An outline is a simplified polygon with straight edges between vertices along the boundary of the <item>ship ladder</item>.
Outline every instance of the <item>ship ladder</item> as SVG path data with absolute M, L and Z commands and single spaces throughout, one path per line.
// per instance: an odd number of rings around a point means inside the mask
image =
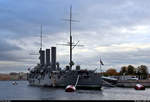
M 79 79 L 79 74 L 78 76 L 75 84 L 75 88 L 77 86 Z
M 114 87 L 116 87 L 116 85 L 112 85 L 112 84 L 108 82 L 103 80 L 103 82 L 104 82 L 108 85 Z
M 51 79 L 52 77 L 52 86 L 55 87 L 56 85 L 56 80 L 54 75 L 52 73 Z

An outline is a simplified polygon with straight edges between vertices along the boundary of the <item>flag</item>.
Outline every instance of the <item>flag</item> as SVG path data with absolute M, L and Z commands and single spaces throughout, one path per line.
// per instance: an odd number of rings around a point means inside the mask
M 103 65 L 104 65 L 101 59 L 100 60 L 100 64 Z

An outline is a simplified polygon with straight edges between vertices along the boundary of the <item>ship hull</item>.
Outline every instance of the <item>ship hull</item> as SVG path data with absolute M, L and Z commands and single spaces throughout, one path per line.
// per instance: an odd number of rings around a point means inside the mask
M 87 71 L 85 72 L 79 73 L 79 71 L 75 71 L 61 72 L 61 71 L 57 73 L 52 73 L 48 75 L 44 75 L 46 76 L 42 78 L 43 77 L 37 78 L 30 78 L 28 79 L 29 83 L 29 85 L 34 86 L 40 86 L 55 87 L 66 87 L 68 85 L 75 85 L 76 83 L 76 88 L 79 89 L 79 88 L 86 89 L 100 89 L 102 85 L 102 81 L 103 82 L 100 74 L 95 73 Z M 78 75 L 79 76 L 78 83 L 77 81 Z

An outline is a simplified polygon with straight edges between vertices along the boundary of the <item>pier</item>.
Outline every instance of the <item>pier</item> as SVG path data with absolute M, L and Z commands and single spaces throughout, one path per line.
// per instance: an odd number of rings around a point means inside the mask
M 150 80 L 119 80 L 117 84 L 116 85 L 116 86 L 121 87 L 135 87 L 136 84 L 141 84 L 148 88 L 150 88 Z

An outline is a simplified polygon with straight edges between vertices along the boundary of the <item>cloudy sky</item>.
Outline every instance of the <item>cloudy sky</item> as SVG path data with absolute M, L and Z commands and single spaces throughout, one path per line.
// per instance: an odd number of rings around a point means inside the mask
M 28 67 L 32 67 L 39 63 L 38 55 L 30 55 L 30 53 L 38 53 L 40 46 L 40 25 L 43 24 L 43 49 L 49 48 L 52 46 L 57 46 L 57 60 L 62 68 L 69 63 L 69 47 L 65 46 L 55 45 L 58 44 L 65 43 L 69 42 L 69 22 L 63 21 L 64 18 L 69 18 L 69 13 L 70 5 L 72 5 L 73 19 L 81 21 L 72 24 L 72 31 L 73 41 L 75 44 L 78 40 L 80 44 L 85 45 L 84 47 L 78 47 L 74 48 L 73 53 L 73 60 L 76 65 L 80 65 L 84 69 L 92 69 L 99 68 L 99 62 L 100 56 L 104 63 L 103 70 L 107 70 L 109 68 L 116 68 L 118 72 L 121 66 L 132 64 L 136 67 L 142 64 L 147 65 L 150 69 L 150 11 L 149 13 L 150 5 L 150 0 L 85 0 L 0 0 L 0 73 L 8 73 L 13 71 L 22 72 L 26 72 Z

